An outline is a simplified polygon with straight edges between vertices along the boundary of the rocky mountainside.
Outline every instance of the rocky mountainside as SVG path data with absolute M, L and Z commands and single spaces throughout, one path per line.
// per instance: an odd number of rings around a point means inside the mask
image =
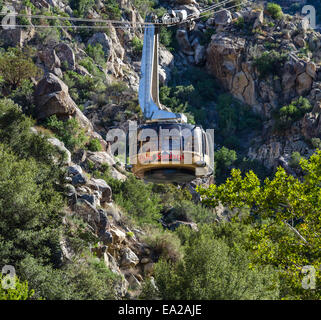
M 16 11 L 28 14 L 43 14 L 41 19 L 18 18 L 19 23 L 27 27 L 0 31 L 1 54 L 5 54 L 12 46 L 29 56 L 40 71 L 17 93 L 17 86 L 8 92 L 4 87 L 2 95 L 21 105 L 23 112 L 37 120 L 37 124 L 32 127 L 33 134 L 41 136 L 50 133 L 48 141 L 66 154 L 64 165 L 66 172 L 64 185 L 67 204 L 64 209 L 63 226 L 72 233 L 76 233 L 74 218 L 81 218 L 86 224 L 85 230 L 94 239 L 90 246 L 91 253 L 117 276 L 116 298 L 138 298 L 145 280 L 149 279 L 153 289 L 158 290 L 152 277 L 155 263 L 159 260 L 162 244 L 155 245 L 155 240 L 147 239 L 154 233 L 128 218 L 135 206 L 128 210 L 120 198 L 120 186 L 127 186 L 122 192 L 132 193 L 131 187 L 144 188 L 144 184 L 132 184 L 132 177 L 125 171 L 123 160 L 111 156 L 105 138 L 109 129 L 116 126 L 127 129 L 130 121 L 143 121 L 137 98 L 143 31 L 136 23 L 144 21 L 142 15 L 151 8 L 145 8 L 141 1 L 120 0 L 103 1 L 31 0 L 13 2 Z M 190 27 L 185 26 L 161 32 L 160 67 L 160 83 L 163 88 L 174 88 L 175 79 L 198 70 L 207 79 L 214 79 L 220 91 L 233 97 L 238 104 L 246 107 L 258 119 L 255 125 L 255 135 L 251 134 L 251 126 L 240 138 L 243 155 L 272 170 L 281 165 L 294 175 L 300 174 L 291 165 L 293 153 L 299 152 L 301 156 L 310 157 L 320 141 L 321 79 L 321 34 L 309 29 L 307 23 L 298 16 L 283 15 L 277 18 L 264 5 L 252 4 L 232 12 L 225 10 L 214 16 L 202 16 Z M 167 229 L 174 230 L 181 225 L 185 225 L 196 231 L 198 227 L 193 219 L 188 219 L 174 206 L 163 205 L 158 221 Z M 72 28 L 72 23 L 81 27 L 81 23 L 47 19 L 46 16 L 99 18 L 129 21 L 131 25 L 103 25 L 98 28 Z M 210 97 L 202 109 L 208 116 L 205 122 L 207 126 L 222 129 L 223 116 L 234 118 L 228 111 L 224 116 L 220 109 L 220 101 Z M 195 181 L 187 186 L 176 186 L 169 190 L 152 191 L 163 196 L 163 204 L 167 202 L 166 196 L 176 192 L 178 197 L 187 192 L 190 206 L 196 205 L 199 199 L 194 187 L 207 181 Z M 204 3 L 191 0 L 177 0 L 169 2 L 160 2 L 159 12 L 170 7 L 198 14 Z M 69 234 L 65 233 L 60 239 L 61 263 L 72 263 L 79 257 Z M 229 213 L 221 207 L 205 214 L 211 214 L 210 220 L 229 220 Z M 66 133 L 68 126 L 72 126 L 71 136 L 79 138 L 75 143 Z M 188 99 L 177 95 L 184 105 Z M 52 28 L 38 28 L 39 24 L 44 24 Z M 166 106 L 176 111 L 174 103 Z M 218 91 L 216 86 L 211 94 L 215 96 Z M 231 130 L 231 135 L 237 135 L 237 130 Z M 238 123 L 243 119 L 230 120 Z

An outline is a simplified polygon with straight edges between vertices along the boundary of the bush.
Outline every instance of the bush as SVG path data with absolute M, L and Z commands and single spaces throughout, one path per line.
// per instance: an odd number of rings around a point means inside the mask
M 275 74 L 277 72 L 276 71 L 280 70 L 282 66 L 286 61 L 289 57 L 285 54 L 282 54 L 274 50 L 270 51 L 268 51 L 264 52 L 261 56 L 254 59 L 254 66 L 258 69 L 261 78 L 264 78 L 271 74 Z
M 299 152 L 293 152 L 291 156 L 291 158 L 289 162 L 289 165 L 293 168 L 298 168 L 300 166 L 300 162 L 304 157 L 303 158 Z
M 70 3 L 71 8 L 74 10 L 74 14 L 77 16 L 82 17 L 91 9 L 92 9 L 95 4 L 95 0 L 71 0 Z
M 105 54 L 103 48 L 103 46 L 99 43 L 98 43 L 93 46 L 90 44 L 87 46 L 86 51 L 89 56 L 98 64 L 102 66 L 105 66 L 106 63 L 105 58 Z
M 183 221 L 193 222 L 198 223 L 210 223 L 215 221 L 216 216 L 213 211 L 199 204 L 195 204 L 195 203 L 189 200 L 181 200 L 174 203 L 172 208 L 163 215 L 163 221 L 170 223 L 176 220 Z
M 22 52 L 20 48 L 10 48 L 5 52 L 0 54 L 0 77 L 2 77 L 4 85 L 2 89 L 4 95 L 8 95 L 12 90 L 16 90 L 22 83 L 24 81 L 33 77 L 40 77 L 41 73 L 37 66 L 33 62 L 31 58 L 26 54 Z
M 161 217 L 160 212 L 161 208 L 160 197 L 156 194 L 152 192 L 152 184 L 146 184 L 132 175 L 131 174 L 127 180 L 123 182 L 107 177 L 106 178 L 107 183 L 110 185 L 113 191 L 114 198 L 116 203 L 127 211 L 128 215 L 140 224 L 154 224 L 158 225 L 158 222 Z
M 84 148 L 85 145 L 88 139 L 85 134 L 85 130 L 81 128 L 77 120 L 73 118 L 63 121 L 58 120 L 56 114 L 47 119 L 46 127 L 52 130 L 56 134 L 57 138 L 62 140 L 67 148 L 71 151 L 78 149 Z
M 267 4 L 267 12 L 275 19 L 281 19 L 283 15 L 282 9 L 281 6 L 275 3 L 271 3 L 271 2 Z
M 132 40 L 133 51 L 136 55 L 140 55 L 142 53 L 143 45 L 143 40 L 142 40 L 136 36 L 134 36 Z
M 0 100 L 0 163 L 0 213 L 1 217 L 0 228 L 0 241 L 1 245 L 0 256 L 1 265 L 10 264 L 14 265 L 28 254 L 34 256 L 43 261 L 58 263 L 59 250 L 59 238 L 61 222 L 60 212 L 64 202 L 58 190 L 57 184 L 62 182 L 64 175 L 57 165 L 53 164 L 52 158 L 59 155 L 54 146 L 49 143 L 46 138 L 31 132 L 30 128 L 34 123 L 22 114 L 18 106 L 13 104 L 11 100 Z
M 300 120 L 306 113 L 311 111 L 312 107 L 308 99 L 301 97 L 296 100 L 292 101 L 290 105 L 282 107 L 278 112 L 276 115 L 276 127 L 280 129 L 286 129 L 290 128 L 292 124 L 296 121 Z
M 279 294 L 278 285 L 278 279 L 276 273 L 269 267 L 265 267 L 258 270 L 249 269 L 251 254 L 238 243 L 244 243 L 244 240 L 240 242 L 233 238 L 231 242 L 225 237 L 218 237 L 215 228 L 209 225 L 202 225 L 199 232 L 194 232 L 185 227 L 180 230 L 180 236 L 185 240 L 184 249 L 184 259 L 176 263 L 168 262 L 162 259 L 155 265 L 155 279 L 162 299 L 175 300 L 186 300 L 195 299 L 200 300 L 204 299 L 209 300 L 271 299 L 277 299 Z
M 119 5 L 116 0 L 109 0 L 106 4 L 105 2 L 105 6 L 107 13 L 108 18 L 114 20 L 120 20 L 121 18 L 121 10 L 119 6 Z
M 85 256 L 82 260 L 74 261 L 60 269 L 54 269 L 49 265 L 43 266 L 35 259 L 31 257 L 26 258 L 19 264 L 19 270 L 22 276 L 27 279 L 33 288 L 35 288 L 35 298 L 43 297 L 49 300 L 100 300 L 115 299 L 114 287 L 119 279 L 118 277 L 107 268 L 103 262 L 96 258 Z
M 106 87 L 101 76 L 102 74 L 95 65 L 86 59 L 83 63 L 86 68 L 89 67 L 89 71 L 91 71 L 90 67 L 93 67 L 95 78 L 88 75 L 83 76 L 73 71 L 68 71 L 64 73 L 64 81 L 69 88 L 69 92 L 71 96 L 75 101 L 78 105 L 81 104 L 85 104 L 89 100 L 95 95 L 105 91 Z
M 250 128 L 255 129 L 260 127 L 261 121 L 260 117 L 253 112 L 250 107 L 243 104 L 234 98 L 229 94 L 219 94 L 216 109 L 218 114 L 218 118 L 220 133 L 224 138 L 229 138 L 233 135 L 234 136 L 235 132 L 245 130 Z
M 215 167 L 215 173 L 216 177 L 221 178 L 229 173 L 228 172 L 228 171 L 236 160 L 237 160 L 237 156 L 236 152 L 225 147 L 222 147 L 222 148 L 215 152 L 215 161 L 214 159 Z
M 311 144 L 312 144 L 314 148 L 319 149 L 321 149 L 321 139 L 319 138 L 314 137 L 314 138 L 311 139 Z
M 97 138 L 93 138 L 95 139 L 91 139 L 89 143 L 88 148 L 90 151 L 95 152 L 102 151 L 102 148 L 100 140 Z
M 148 246 L 152 248 L 154 258 L 156 261 L 161 258 L 167 261 L 174 262 L 181 260 L 182 256 L 182 252 L 179 239 L 176 234 L 170 231 L 156 230 L 149 230 L 149 236 L 144 237 L 144 242 L 148 243 Z
M 52 159 L 53 156 L 61 161 L 63 160 L 63 155 L 53 146 L 47 141 L 46 136 L 37 135 L 31 132 L 30 127 L 34 125 L 34 121 L 22 114 L 21 109 L 18 105 L 14 104 L 12 100 L 4 99 L 0 101 L 0 142 L 10 147 L 11 150 L 20 158 L 27 159 L 31 157 L 40 162 L 46 165 L 53 166 Z M 59 167 L 59 160 L 58 165 Z

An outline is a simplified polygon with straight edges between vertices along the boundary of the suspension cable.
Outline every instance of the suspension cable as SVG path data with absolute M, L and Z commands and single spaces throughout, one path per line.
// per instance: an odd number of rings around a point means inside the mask
M 84 25 L 61 25 L 57 26 L 45 25 L 8 25 L 8 27 L 15 27 L 26 28 L 30 27 L 37 28 L 63 28 L 82 29 L 86 28 L 93 29 L 110 28 L 109 24 L 110 25 L 115 28 L 124 28 L 135 29 L 139 27 L 151 27 L 156 25 L 160 26 L 169 27 L 180 25 L 185 23 L 189 21 L 194 21 L 205 17 L 213 13 L 214 14 L 243 5 L 252 1 L 253 0 L 247 0 L 243 1 L 239 4 L 226 8 L 214 12 L 210 12 L 217 8 L 227 4 L 236 1 L 234 0 L 225 0 L 213 5 L 206 8 L 201 11 L 201 15 L 197 17 L 193 14 L 187 16 L 187 19 L 178 23 L 170 24 L 157 23 L 149 22 L 135 22 L 114 20 L 96 19 L 90 19 L 54 16 L 36 15 L 7 13 L 0 12 L 0 16 L 15 17 L 23 17 L 33 19 L 39 19 L 58 20 L 80 22 L 101 23 L 105 23 L 108 25 L 90 25 L 92 26 Z

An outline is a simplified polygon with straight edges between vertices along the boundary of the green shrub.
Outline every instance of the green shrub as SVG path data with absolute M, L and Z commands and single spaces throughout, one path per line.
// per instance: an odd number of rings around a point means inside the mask
M 108 18 L 114 20 L 120 20 L 121 18 L 121 10 L 119 6 L 119 5 L 116 0 L 109 0 L 106 4 L 105 2 L 105 6 L 107 13 Z
M 77 104 L 85 104 L 89 100 L 90 100 L 93 95 L 101 92 L 106 88 L 102 82 L 102 79 L 97 77 L 92 77 L 88 75 L 83 76 L 73 71 L 68 70 L 68 71 L 64 73 L 64 82 L 68 85 L 70 94 Z
M 133 51 L 136 55 L 140 55 L 142 53 L 143 45 L 143 40 L 142 40 L 135 35 L 132 40 Z
M 300 120 L 306 113 L 311 111 L 312 107 L 308 99 L 306 98 L 301 97 L 296 100 L 292 101 L 290 105 L 282 107 L 278 112 L 276 115 L 276 127 L 280 129 L 287 129 L 296 121 Z
M 271 2 L 267 4 L 267 12 L 275 19 L 281 19 L 283 15 L 282 9 L 281 6 L 275 3 L 271 3 Z
M 73 10 L 74 10 L 74 14 L 77 16 L 82 17 L 90 10 L 92 9 L 95 4 L 95 0 L 70 0 L 70 5 Z
M 52 130 L 56 134 L 57 138 L 62 140 L 67 148 L 71 151 L 78 149 L 84 148 L 88 138 L 85 134 L 85 130 L 81 128 L 77 120 L 74 118 L 69 119 L 65 121 L 58 120 L 56 115 L 54 115 L 48 118 L 46 123 L 46 127 Z
M 10 48 L 5 52 L 0 54 L 0 77 L 2 77 L 3 85 L 2 90 L 5 95 L 9 94 L 12 90 L 16 90 L 24 81 L 33 77 L 36 78 L 41 75 L 40 69 L 35 65 L 31 58 L 20 49 L 18 48 Z
M 149 230 L 149 235 L 143 238 L 144 240 L 153 251 L 153 255 L 156 260 L 161 258 L 167 261 L 174 262 L 180 261 L 182 257 L 182 253 L 180 241 L 177 235 L 170 231 L 156 230 L 152 229 L 154 230 Z
M 311 144 L 312 144 L 314 148 L 319 149 L 321 149 L 321 139 L 316 137 L 315 137 L 311 139 Z
M 241 244 L 244 244 L 244 240 L 238 241 L 232 238 L 231 243 L 226 236 L 218 237 L 216 229 L 210 225 L 202 225 L 199 232 L 194 232 L 185 227 L 180 231 L 180 235 L 184 241 L 184 259 L 175 263 L 169 262 L 162 259 L 155 265 L 155 279 L 162 299 L 176 300 L 205 299 L 209 300 L 272 299 L 277 299 L 279 294 L 278 285 L 278 279 L 277 275 L 271 267 L 263 267 L 259 269 L 250 269 L 251 255 Z
M 300 166 L 300 162 L 303 158 L 304 159 L 299 152 L 293 152 L 291 156 L 291 158 L 289 162 L 289 165 L 293 168 L 298 168 Z
M 95 139 L 91 139 L 89 143 L 88 148 L 90 151 L 95 152 L 102 151 L 102 148 L 100 140 L 97 138 L 93 138 Z
M 215 221 L 216 215 L 209 209 L 199 204 L 195 204 L 195 203 L 189 200 L 182 200 L 175 202 L 169 212 L 167 212 L 166 216 L 163 216 L 163 220 L 166 222 L 168 221 L 169 223 L 176 220 L 183 221 L 193 222 L 198 223 L 210 223 Z
M 254 59 L 254 65 L 258 70 L 260 74 L 260 77 L 263 78 L 271 74 L 275 74 L 276 71 L 280 70 L 282 66 L 286 61 L 288 58 L 288 56 L 284 54 L 278 52 L 274 50 L 270 51 L 268 51 L 264 52 L 261 56 Z
M 249 128 L 256 129 L 260 127 L 261 121 L 260 117 L 253 112 L 250 107 L 243 104 L 237 100 L 230 94 L 220 94 L 216 105 L 216 109 L 218 114 L 218 118 L 220 133 L 224 138 L 228 138 L 235 134 L 235 132 L 245 130 Z
M 215 152 L 215 173 L 216 177 L 221 177 L 228 174 L 228 171 L 236 160 L 237 160 L 237 155 L 235 151 L 234 150 L 230 150 L 227 148 L 223 146 L 223 147 Z
M 127 211 L 128 215 L 140 224 L 154 224 L 158 225 L 158 222 L 161 217 L 160 212 L 161 208 L 160 197 L 156 194 L 152 192 L 152 184 L 146 184 L 142 181 L 136 178 L 131 174 L 126 181 L 122 182 L 118 181 L 118 180 L 106 177 L 106 181 L 111 187 L 113 191 L 114 198 L 116 203 Z
M 19 270 L 22 276 L 27 279 L 33 288 L 35 288 L 35 298 L 42 297 L 49 300 L 100 300 L 115 299 L 114 287 L 119 280 L 119 278 L 107 268 L 103 262 L 96 258 L 85 257 L 81 260 L 75 261 L 59 269 L 54 269 L 49 265 L 43 266 L 35 259 L 31 257 L 26 258 L 19 264 Z
M 98 43 L 93 46 L 90 44 L 87 46 L 86 51 L 89 56 L 98 64 L 102 66 L 105 66 L 106 63 L 104 49 L 103 51 L 103 46 L 99 43 Z

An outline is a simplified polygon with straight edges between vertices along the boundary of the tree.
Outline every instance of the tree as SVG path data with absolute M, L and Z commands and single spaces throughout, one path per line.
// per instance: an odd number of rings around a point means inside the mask
M 234 150 L 230 150 L 226 147 L 222 147 L 222 148 L 215 152 L 215 170 L 216 177 L 221 177 L 224 175 L 226 175 L 228 170 L 231 166 L 237 159 L 237 155 L 235 151 Z
M 267 4 L 267 11 L 274 19 L 278 19 L 282 18 L 283 14 L 281 6 L 275 3 L 271 3 L 271 2 Z
M 321 179 L 321 151 L 317 151 L 309 160 L 301 160 L 300 165 L 305 175 L 303 181 L 287 174 L 283 168 L 279 167 L 273 179 L 266 179 L 262 186 L 256 175 L 250 171 L 243 179 L 240 171 L 233 169 L 230 178 L 221 186 L 211 185 L 208 189 L 202 188 L 198 189 L 203 199 L 203 203 L 214 208 L 220 203 L 236 211 L 246 208 L 252 212 L 247 219 L 247 223 L 254 223 L 256 230 L 252 233 L 253 249 L 256 255 L 255 262 L 264 265 L 270 264 L 278 268 L 283 281 L 282 297 L 287 298 L 310 299 L 321 299 L 321 276 L 320 272 L 321 260 L 320 248 L 321 244 L 321 195 L 320 191 Z M 306 290 L 302 289 L 303 267 L 308 265 L 313 266 L 316 271 L 316 290 Z
M 249 268 L 250 262 L 250 253 L 236 241 L 233 243 L 229 243 L 222 237 L 218 237 L 219 226 L 211 225 L 202 225 L 198 233 L 185 227 L 180 229 L 180 235 L 184 240 L 184 259 L 176 263 L 168 262 L 162 259 L 155 265 L 155 280 L 161 296 L 163 299 L 196 300 L 217 300 L 264 299 L 278 299 L 278 281 L 277 276 L 271 267 L 263 267 L 258 270 Z M 227 234 L 230 231 L 224 230 Z
M 18 48 L 10 48 L 5 52 L 0 55 L 0 75 L 3 79 L 4 85 L 3 91 L 5 95 L 16 89 L 21 85 L 24 80 L 40 76 L 40 72 L 36 65 L 35 65 L 30 57 L 29 57 Z

